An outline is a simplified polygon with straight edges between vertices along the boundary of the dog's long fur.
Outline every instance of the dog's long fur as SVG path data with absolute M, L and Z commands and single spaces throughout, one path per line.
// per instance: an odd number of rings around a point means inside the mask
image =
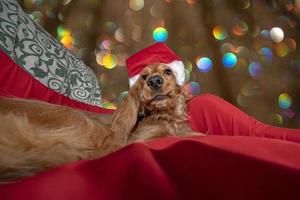
M 133 86 L 130 90 L 128 96 L 119 107 L 112 116 L 108 115 L 101 115 L 82 111 L 63 106 L 56 105 L 34 100 L 28 100 L 12 98 L 4 98 L 0 99 L 0 182 L 19 178 L 32 175 L 36 173 L 68 162 L 85 159 L 93 159 L 101 157 L 127 144 L 137 141 L 142 141 L 154 138 L 171 135 L 194 135 L 187 123 L 187 109 L 186 102 L 189 98 L 182 88 L 176 84 L 176 79 L 174 74 L 163 64 L 156 64 L 146 67 L 143 71 L 141 77 Z M 159 75 L 165 81 L 160 89 L 151 89 L 147 83 L 150 77 Z M 169 70 L 166 74 L 166 69 Z

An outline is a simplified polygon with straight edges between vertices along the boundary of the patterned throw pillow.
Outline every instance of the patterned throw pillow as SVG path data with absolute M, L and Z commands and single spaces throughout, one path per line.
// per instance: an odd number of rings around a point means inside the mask
M 18 4 L 16 0 L 0 0 L 0 49 L 13 59 L 14 61 L 37 80 L 49 88 L 57 92 L 74 100 L 88 104 L 93 105 L 101 106 L 101 94 L 96 77 L 92 70 L 84 64 L 81 60 L 77 58 L 47 32 L 26 15 Z

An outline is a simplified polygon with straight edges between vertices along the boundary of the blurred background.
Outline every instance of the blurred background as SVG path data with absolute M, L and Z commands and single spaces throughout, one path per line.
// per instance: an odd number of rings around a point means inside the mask
M 300 0 L 133 0 L 19 0 L 20 5 L 31 18 L 37 22 L 94 70 L 97 76 L 102 93 L 103 106 L 107 108 L 116 108 L 129 89 L 127 71 L 125 65 L 126 58 L 136 52 L 156 42 L 164 42 L 176 52 L 182 59 L 186 68 L 186 86 L 192 94 L 197 95 L 204 93 L 211 93 L 222 97 L 236 106 L 243 111 L 266 123 L 282 127 L 300 128 L 300 52 L 298 47 L 300 38 Z

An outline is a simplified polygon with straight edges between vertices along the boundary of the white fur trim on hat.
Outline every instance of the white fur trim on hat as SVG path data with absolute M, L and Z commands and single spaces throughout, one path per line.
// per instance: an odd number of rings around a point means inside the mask
M 185 68 L 183 62 L 178 60 L 176 60 L 172 62 L 167 64 L 166 65 L 170 67 L 171 71 L 172 70 L 176 77 L 176 81 L 178 85 L 183 86 L 185 82 Z
M 139 79 L 140 75 L 141 74 L 138 74 L 134 76 L 129 78 L 129 85 L 131 88 L 138 79 Z
M 176 78 L 176 81 L 178 85 L 183 86 L 185 82 L 185 70 L 183 62 L 178 60 L 176 60 L 170 63 L 164 64 L 167 65 L 172 70 Z M 129 84 L 131 88 L 138 79 L 139 79 L 140 75 L 141 74 L 138 74 L 134 76 L 129 78 Z

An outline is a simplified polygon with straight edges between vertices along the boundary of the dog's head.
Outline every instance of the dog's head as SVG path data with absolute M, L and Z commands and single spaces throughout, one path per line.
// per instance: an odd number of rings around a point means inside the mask
M 183 95 L 184 91 L 182 87 L 177 84 L 176 80 L 176 76 L 172 70 L 168 66 L 164 64 L 154 64 L 146 66 L 142 72 L 141 71 L 140 77 L 135 85 L 139 89 L 135 90 L 139 93 L 138 95 L 140 98 L 141 104 L 141 108 L 151 112 L 163 111 L 172 109 L 176 106 L 178 95 Z
M 167 65 L 161 64 L 153 64 L 144 68 L 135 84 L 129 89 L 129 94 L 121 104 L 118 109 L 114 114 L 111 127 L 114 132 L 118 133 L 117 140 L 120 141 L 125 141 L 138 122 L 138 116 L 145 117 L 157 114 L 167 114 L 176 118 L 186 119 L 187 115 L 186 110 L 187 109 L 186 102 L 189 98 L 189 97 L 183 87 L 178 85 L 176 81 L 176 76 L 172 70 Z

